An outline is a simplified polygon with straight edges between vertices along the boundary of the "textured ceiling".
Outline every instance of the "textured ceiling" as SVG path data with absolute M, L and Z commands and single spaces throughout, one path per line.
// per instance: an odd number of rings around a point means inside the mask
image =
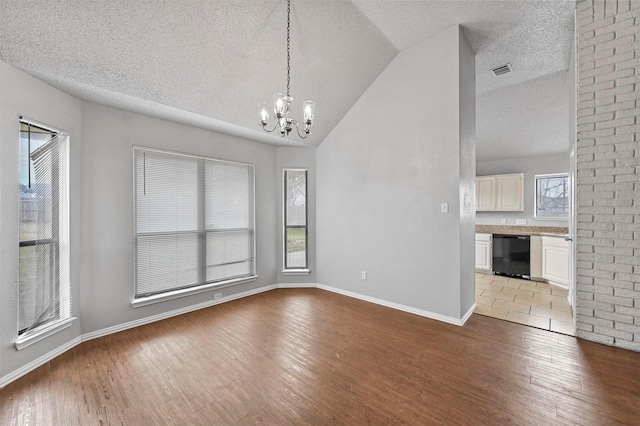
M 565 70 L 531 80 L 479 94 L 477 98 L 477 122 L 482 124 L 477 126 L 477 161 L 486 161 L 504 158 L 514 158 L 556 153 L 568 153 L 570 149 L 569 136 L 569 97 L 568 88 L 569 74 Z
M 282 0 L 71 0 L 45 1 L 0 0 L 0 59 L 80 98 L 142 113 L 159 116 L 275 144 L 284 142 L 278 137 L 264 134 L 258 124 L 258 103 L 271 101 L 272 93 L 286 90 L 286 2 Z M 301 101 L 311 98 L 317 102 L 316 120 L 310 142 L 318 146 L 399 51 L 432 36 L 455 24 L 461 24 L 477 55 L 477 85 L 479 109 L 486 98 L 487 111 L 478 113 L 478 155 L 511 129 L 498 128 L 484 116 L 514 89 L 524 102 L 548 102 L 536 93 L 544 77 L 568 69 L 574 0 L 457 1 L 292 0 L 292 66 L 291 89 L 294 117 L 301 117 Z M 491 76 L 489 69 L 507 62 L 512 64 L 515 72 L 498 78 Z M 533 118 L 521 117 L 512 124 L 530 122 Z
M 400 51 L 437 34 L 456 24 L 462 25 L 466 36 L 477 55 L 476 62 L 477 77 L 476 82 L 478 93 L 517 83 L 568 68 L 571 36 L 573 32 L 573 13 L 575 1 L 556 0 L 546 1 L 501 0 L 443 1 L 386 1 L 354 0 L 357 5 Z M 516 72 L 496 78 L 489 70 L 510 62 Z

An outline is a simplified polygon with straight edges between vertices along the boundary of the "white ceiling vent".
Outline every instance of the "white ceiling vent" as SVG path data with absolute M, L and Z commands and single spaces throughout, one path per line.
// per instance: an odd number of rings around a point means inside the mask
M 512 65 L 508 63 L 492 69 L 491 71 L 493 72 L 495 76 L 499 76 L 513 71 Z

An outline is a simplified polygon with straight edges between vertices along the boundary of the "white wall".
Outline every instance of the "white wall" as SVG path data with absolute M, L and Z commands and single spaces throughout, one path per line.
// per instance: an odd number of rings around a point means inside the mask
M 516 225 L 516 219 L 526 219 L 526 226 L 551 226 L 568 227 L 568 219 L 558 219 L 554 220 L 534 218 L 535 187 L 534 176 L 538 174 L 563 173 L 568 173 L 570 164 L 570 153 L 568 153 L 500 160 L 479 162 L 476 165 L 477 176 L 514 173 L 524 173 L 524 211 L 520 212 L 476 212 L 476 224 L 489 225 L 500 225 L 502 218 L 506 219 L 508 225 Z
M 133 292 L 133 181 L 132 146 L 137 145 L 254 164 L 255 170 L 257 267 L 258 281 L 222 289 L 223 297 L 276 283 L 276 259 L 274 252 L 276 233 L 276 190 L 273 184 L 276 178 L 276 147 L 249 141 L 205 130 L 90 103 L 83 103 L 83 146 L 82 160 L 84 171 L 82 182 L 82 201 L 84 208 L 81 245 L 82 249 L 81 283 L 82 331 L 87 333 L 213 299 L 213 291 L 133 309 L 130 305 Z
M 19 187 L 18 183 L 19 169 L 19 116 L 23 116 L 65 131 L 70 134 L 70 186 L 71 290 L 73 300 L 77 301 L 79 297 L 79 275 L 82 256 L 79 243 L 81 234 L 80 227 L 82 209 L 80 184 L 83 171 L 81 159 L 83 142 L 81 136 L 81 102 L 0 61 L 0 379 L 49 352 L 80 336 L 80 320 L 75 321 L 72 326 L 46 339 L 36 343 L 18 352 L 13 345 L 17 337 L 17 305 L 19 270 Z M 75 302 L 72 308 L 72 315 L 77 316 L 81 310 Z
M 476 89 L 470 79 L 475 60 L 457 26 L 398 54 L 317 150 L 317 258 L 318 280 L 320 284 L 414 308 L 449 318 L 460 319 L 472 305 L 474 287 L 473 193 L 475 172 L 475 130 L 469 118 L 460 115 L 471 114 Z M 449 203 L 449 214 L 440 214 L 440 203 Z M 360 280 L 361 271 L 367 271 L 367 280 Z
M 316 256 L 316 149 L 312 147 L 305 148 L 285 147 L 277 147 L 277 167 L 275 187 L 277 192 L 277 212 L 276 216 L 277 242 L 276 248 L 278 275 L 277 282 L 281 284 L 312 284 L 316 282 L 317 273 Z M 283 222 L 283 170 L 287 168 L 294 168 L 307 169 L 307 219 L 308 241 L 308 263 L 309 275 L 282 275 L 283 263 L 284 237 Z

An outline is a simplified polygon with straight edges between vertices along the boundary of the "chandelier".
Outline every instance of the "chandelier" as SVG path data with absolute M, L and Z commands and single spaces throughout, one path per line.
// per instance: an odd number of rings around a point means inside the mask
M 315 107 L 315 102 L 308 100 L 303 102 L 303 120 L 304 128 L 301 132 L 298 122 L 291 117 L 290 105 L 294 98 L 290 96 L 290 20 L 291 0 L 287 0 L 287 88 L 286 95 L 279 93 L 273 94 L 273 108 L 276 120 L 274 127 L 268 130 L 267 126 L 269 119 L 269 109 L 266 103 L 261 103 L 261 119 L 260 123 L 266 132 L 272 132 L 277 129 L 282 137 L 288 136 L 291 131 L 295 127 L 299 137 L 305 139 L 309 134 L 314 119 Z

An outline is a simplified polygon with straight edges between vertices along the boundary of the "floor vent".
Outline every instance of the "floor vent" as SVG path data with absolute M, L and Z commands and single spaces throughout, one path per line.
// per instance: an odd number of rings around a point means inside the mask
M 491 70 L 494 74 L 495 76 L 499 76 L 513 71 L 511 64 L 507 63 L 507 64 L 494 68 Z

